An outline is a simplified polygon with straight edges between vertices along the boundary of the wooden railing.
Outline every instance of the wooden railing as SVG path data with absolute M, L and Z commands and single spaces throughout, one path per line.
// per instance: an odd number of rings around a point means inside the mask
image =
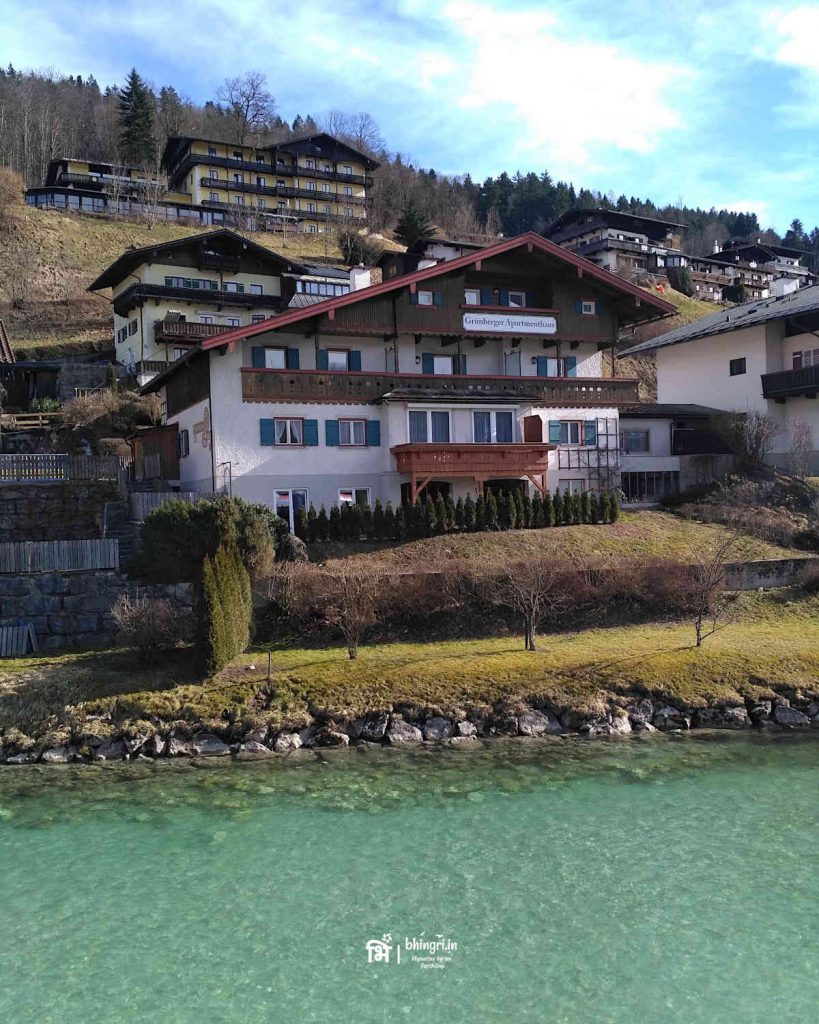
M 45 429 L 62 415 L 58 412 L 21 412 L 19 413 L 8 413 L 0 415 L 0 428 L 5 429 L 16 430 L 35 429 Z
M 775 399 L 805 395 L 814 396 L 819 390 L 819 365 L 765 374 L 761 377 L 763 397 Z
M 119 568 L 119 541 L 111 538 L 98 539 L 5 543 L 0 544 L 0 574 L 45 572 L 56 571 L 81 571 Z
M 415 398 L 448 396 L 456 399 L 493 398 L 545 405 L 590 406 L 608 406 L 638 402 L 638 380 L 630 378 L 558 378 L 425 375 L 421 374 L 329 373 L 308 370 L 290 371 L 243 368 L 242 373 L 242 397 L 245 402 L 294 401 L 310 401 L 352 403 L 373 403 L 391 393 L 399 393 L 401 397 Z
M 236 329 L 230 326 L 180 321 L 167 321 L 161 320 L 154 322 L 154 331 L 155 339 L 169 338 L 183 341 L 189 339 L 198 340 Z
M 463 476 L 484 478 L 493 477 L 512 477 L 527 473 L 542 474 L 548 470 L 549 453 L 554 449 L 555 445 L 524 443 L 502 444 L 432 444 L 412 443 L 399 445 L 390 449 L 395 458 L 398 473 L 417 476 Z
M 27 482 L 39 483 L 60 482 L 71 480 L 118 480 L 123 471 L 127 469 L 129 462 L 116 456 L 74 456 L 62 453 L 44 453 L 40 454 L 0 454 L 0 484 Z

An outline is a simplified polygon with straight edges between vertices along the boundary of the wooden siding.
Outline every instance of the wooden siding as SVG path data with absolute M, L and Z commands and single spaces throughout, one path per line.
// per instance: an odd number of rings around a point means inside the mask
M 209 397 L 210 390 L 209 371 L 209 356 L 204 353 L 193 358 L 184 369 L 184 372 L 172 374 L 168 379 L 166 385 L 166 397 L 167 413 L 169 417 L 177 415 L 186 409 Z

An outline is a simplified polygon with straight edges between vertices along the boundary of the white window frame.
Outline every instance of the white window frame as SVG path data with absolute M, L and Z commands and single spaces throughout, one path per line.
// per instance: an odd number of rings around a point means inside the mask
M 433 375 L 450 376 L 454 374 L 454 358 L 452 355 L 435 353 L 433 356 Z M 444 365 L 447 367 L 445 370 Z
M 481 305 L 481 294 L 479 288 L 466 288 L 464 292 L 464 305 L 474 305 L 476 306 Z
M 264 347 L 264 359 L 265 369 L 286 369 L 286 349 L 282 347 Z
M 585 478 L 562 478 L 558 480 L 558 488 L 562 496 L 567 490 L 570 495 L 581 494 L 588 490 Z
M 215 192 L 211 192 L 209 193 L 210 201 L 213 202 L 219 202 L 219 193 Z
M 241 319 L 237 317 L 226 317 L 225 320 L 227 326 L 233 327 L 237 327 L 241 326 Z
M 451 411 L 447 409 L 409 409 L 407 412 L 407 438 L 411 439 L 410 422 L 411 414 L 420 414 L 425 416 L 426 420 L 426 441 L 415 441 L 409 440 L 409 443 L 418 443 L 447 444 L 452 443 L 452 420 Z M 447 431 L 448 437 L 446 441 L 435 440 L 432 438 L 433 430 L 433 414 L 446 416 L 447 420 Z
M 304 447 L 304 419 L 301 417 L 276 417 L 274 420 L 274 445 L 277 447 Z M 284 424 L 285 440 L 279 440 L 280 432 L 280 424 Z M 294 424 L 298 425 L 294 430 Z
M 350 165 L 343 165 L 343 168 L 342 173 L 351 175 L 353 173 L 352 166 Z
M 251 283 L 249 286 L 249 294 L 258 295 L 263 295 L 263 285 L 256 283 Z
M 509 306 L 515 308 L 525 308 L 527 303 L 525 291 L 510 290 L 508 293 L 509 302 Z M 519 301 L 513 301 L 513 298 L 517 299 Z
M 597 316 L 597 304 L 595 300 L 581 300 L 581 315 L 586 316 Z
M 304 495 L 304 507 L 306 510 L 310 508 L 309 488 L 283 488 L 274 490 L 273 503 L 273 511 L 277 513 L 279 504 L 279 495 L 286 495 L 286 500 L 289 515 L 288 520 L 291 532 L 295 530 L 295 512 L 293 496 L 296 493 Z
M 473 443 L 514 443 L 515 437 L 515 415 L 513 410 L 503 409 L 472 409 L 472 432 Z M 478 441 L 476 425 L 476 415 L 488 414 L 490 417 L 490 442 Z M 509 441 L 503 441 L 499 442 L 497 436 L 497 417 L 499 414 L 503 416 L 511 416 L 511 436 Z
M 349 351 L 345 349 L 332 349 L 327 349 L 328 372 L 347 372 L 349 369 Z M 341 360 L 338 356 L 343 358 L 344 365 L 332 366 L 334 356 L 338 358 L 339 364 Z
M 339 446 L 347 448 L 362 448 L 367 446 L 367 438 L 366 434 L 367 420 L 360 418 L 340 418 L 338 422 L 339 430 Z M 357 440 L 355 436 L 360 431 L 360 440 Z M 347 439 L 344 438 L 346 428 Z
M 620 444 L 621 452 L 626 455 L 643 455 L 650 454 L 651 442 L 651 433 L 649 429 L 637 428 L 623 428 L 620 434 Z M 627 435 L 644 435 L 646 439 L 646 449 L 632 450 L 627 442 Z
M 353 506 L 359 504 L 356 499 L 356 495 L 361 492 L 366 493 L 366 500 L 363 506 L 372 507 L 371 500 L 371 491 L 370 487 L 343 487 L 338 489 L 338 503 L 340 507 L 346 505 Z M 346 497 L 349 493 L 350 497 Z
M 561 420 L 561 437 L 560 444 L 580 447 L 584 446 L 584 421 L 580 420 Z M 576 427 L 577 439 L 572 439 L 572 434 Z M 566 428 L 566 440 L 563 439 L 563 428 Z
M 417 305 L 422 306 L 429 307 L 434 305 L 434 292 L 429 290 L 422 290 L 418 289 L 416 293 L 417 299 Z

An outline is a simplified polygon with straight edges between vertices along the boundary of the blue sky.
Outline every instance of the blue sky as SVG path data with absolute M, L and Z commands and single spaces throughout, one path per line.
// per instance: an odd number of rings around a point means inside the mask
M 265 72 L 283 117 L 340 109 L 372 113 L 391 149 L 441 173 L 471 173 L 476 180 L 503 170 L 542 171 L 590 187 L 671 202 L 755 210 L 762 224 L 783 231 L 795 215 L 810 227 L 819 223 L 819 193 L 814 172 L 819 156 L 819 3 L 757 0 L 469 0 L 251 0 L 96 0 L 0 0 L 0 62 L 67 73 L 93 73 L 101 83 L 121 83 L 132 63 L 157 86 L 170 83 L 199 103 L 214 96 L 221 79 L 255 67 Z

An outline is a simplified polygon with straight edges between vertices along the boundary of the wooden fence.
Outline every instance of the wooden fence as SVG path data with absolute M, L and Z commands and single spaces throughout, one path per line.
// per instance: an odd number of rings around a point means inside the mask
M 0 658 L 9 658 L 21 656 L 38 651 L 35 631 L 30 622 L 16 625 L 0 626 Z
M 142 522 L 150 512 L 171 501 L 180 501 L 192 503 L 202 498 L 213 496 L 208 493 L 199 492 L 167 491 L 158 492 L 151 491 L 147 492 L 133 492 L 129 494 L 129 517 L 131 521 Z
M 119 568 L 119 543 L 117 539 L 106 538 L 101 539 L 0 543 L 0 574 L 20 574 L 55 571 L 81 571 Z
M 7 430 L 19 430 L 42 429 L 49 428 L 62 414 L 58 412 L 22 412 L 20 413 L 8 413 L 0 415 L 0 428 Z
M 60 482 L 71 480 L 118 480 L 123 472 L 127 471 L 128 461 L 115 456 L 78 456 L 61 453 L 44 453 L 40 454 L 0 454 L 0 484 L 27 482 L 41 483 Z

